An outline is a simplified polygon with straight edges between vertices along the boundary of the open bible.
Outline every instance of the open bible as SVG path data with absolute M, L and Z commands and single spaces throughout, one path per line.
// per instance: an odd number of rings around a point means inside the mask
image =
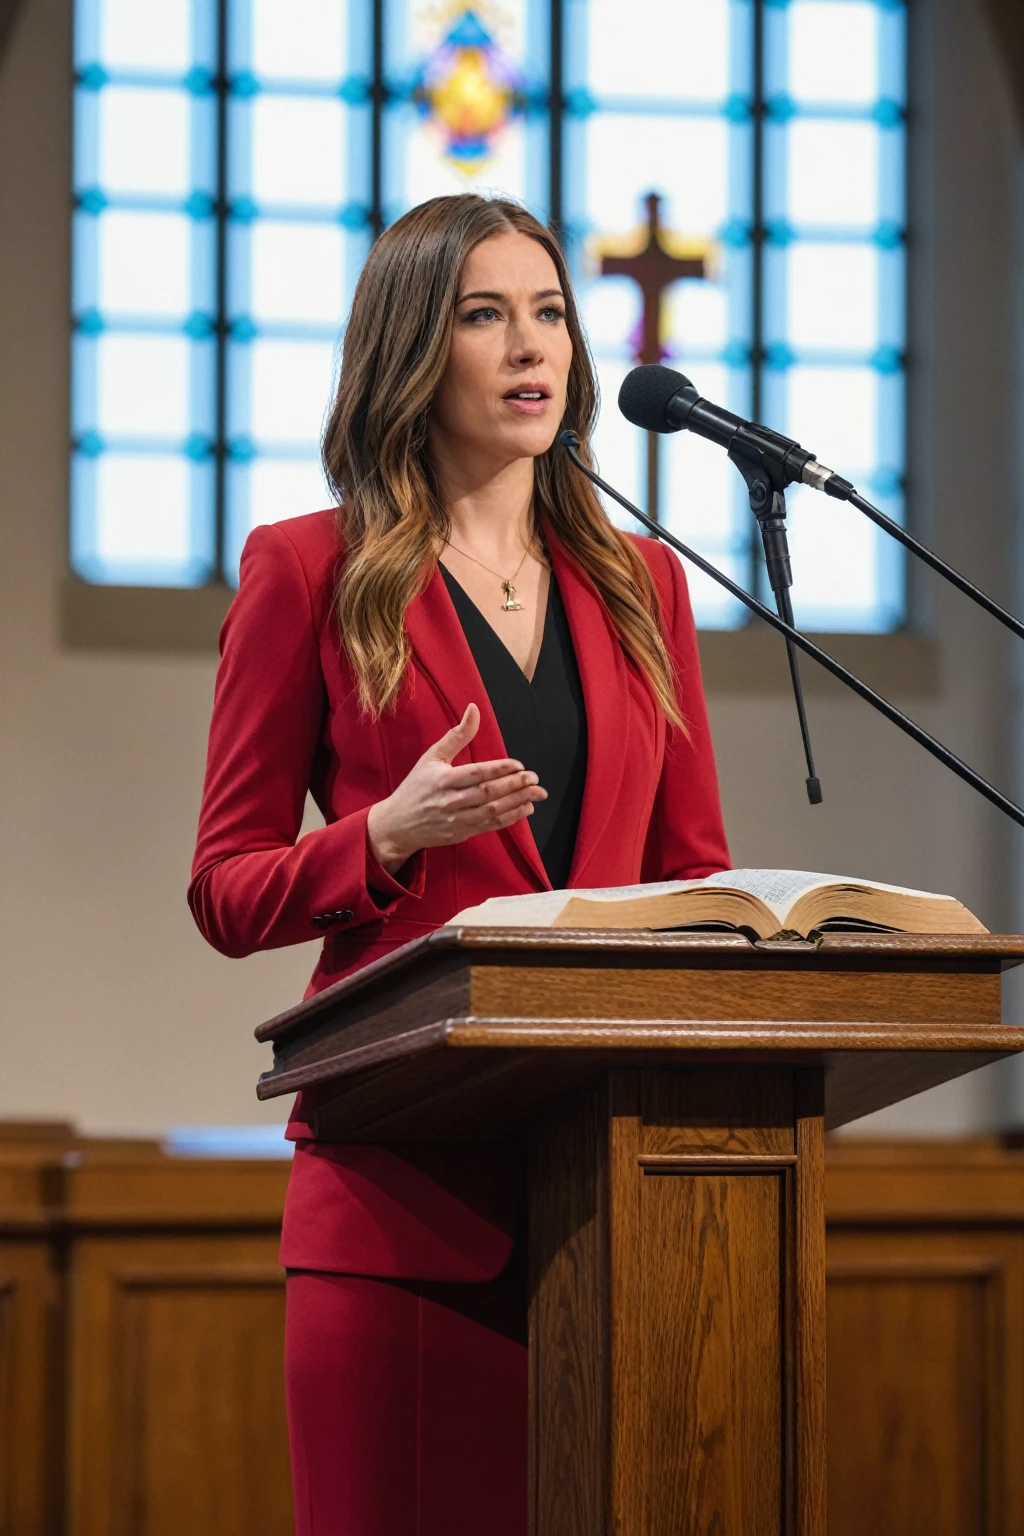
M 682 928 L 735 928 L 763 940 L 790 934 L 805 938 L 814 931 L 873 930 L 936 934 L 969 934 L 989 931 L 962 903 L 951 897 L 865 880 L 800 871 L 740 869 L 720 872 L 703 879 L 661 882 L 619 887 L 547 891 L 515 896 L 493 897 L 450 918 L 450 926 L 673 929 Z

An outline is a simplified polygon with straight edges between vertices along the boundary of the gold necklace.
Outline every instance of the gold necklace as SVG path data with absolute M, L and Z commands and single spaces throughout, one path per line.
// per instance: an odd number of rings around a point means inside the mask
M 534 533 L 512 577 L 506 578 L 475 557 L 460 549 L 448 540 L 448 547 L 477 564 L 497 577 L 501 582 L 504 598 L 501 607 L 502 611 L 520 611 L 523 606 L 516 596 L 515 580 L 533 546 L 536 535 Z

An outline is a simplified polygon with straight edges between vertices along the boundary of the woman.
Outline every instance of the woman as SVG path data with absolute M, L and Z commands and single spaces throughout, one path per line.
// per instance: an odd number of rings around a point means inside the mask
M 596 418 L 596 384 L 563 257 L 553 237 L 519 205 L 467 195 L 432 200 L 399 219 L 375 244 L 356 289 L 323 456 L 340 508 L 255 529 L 242 552 L 240 589 L 225 622 L 190 903 L 205 938 L 229 956 L 325 936 L 310 994 L 491 895 L 697 876 L 729 866 L 683 568 L 658 543 L 618 532 L 555 439 L 570 424 L 586 446 Z M 514 1147 L 368 1147 L 320 1143 L 300 1097 L 288 1133 L 297 1140 L 281 1249 L 288 1272 L 286 1382 L 299 1536 L 521 1536 L 525 1530 L 526 1390 L 518 1161 Z M 308 789 L 327 824 L 297 840 Z

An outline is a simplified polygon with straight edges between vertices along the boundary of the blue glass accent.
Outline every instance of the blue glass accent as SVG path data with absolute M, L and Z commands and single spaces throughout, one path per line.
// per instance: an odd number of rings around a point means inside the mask
M 215 213 L 215 200 L 209 194 L 197 191 L 192 193 L 186 200 L 183 206 L 185 212 L 193 219 L 209 218 Z
M 872 114 L 873 119 L 881 126 L 889 128 L 898 128 L 904 123 L 906 115 L 904 108 L 899 103 L 889 100 L 880 100 L 873 109 Z
M 902 487 L 902 476 L 895 470 L 880 468 L 869 476 L 868 485 L 873 493 L 882 497 L 889 497 L 897 495 Z
M 585 117 L 597 110 L 597 101 L 593 94 L 582 87 L 576 87 L 565 94 L 565 108 L 567 112 L 576 117 Z
M 364 105 L 369 101 L 372 88 L 370 82 L 364 79 L 352 77 L 347 79 L 340 85 L 338 93 L 340 97 L 346 104 L 355 106 Z
M 730 367 L 739 368 L 748 365 L 750 361 L 750 346 L 739 341 L 733 341 L 728 343 L 721 353 L 721 359 Z
M 110 79 L 109 72 L 98 64 L 91 64 L 78 72 L 77 82 L 81 88 L 87 91 L 98 91 L 108 83 Z
M 774 122 L 783 123 L 790 121 L 796 114 L 797 109 L 791 99 L 783 94 L 769 98 L 766 102 L 767 117 Z
M 183 86 L 193 95 L 207 95 L 213 90 L 214 78 L 209 68 L 195 66 L 189 70 L 183 78 Z
M 900 372 L 903 366 L 902 354 L 895 347 L 889 346 L 878 347 L 870 357 L 871 366 L 883 373 L 895 374 Z
M 766 362 L 768 367 L 776 370 L 790 368 L 796 360 L 796 354 L 793 348 L 784 342 L 773 342 L 766 349 Z
M 350 231 L 356 231 L 364 229 L 369 217 L 369 210 L 364 204 L 352 203 L 344 206 L 337 214 L 338 222 L 346 229 Z
M 880 224 L 875 231 L 873 238 L 875 242 L 881 249 L 890 250 L 895 250 L 901 247 L 905 239 L 905 229 L 895 222 L 887 221 Z
M 719 229 L 718 238 L 722 244 L 738 249 L 748 246 L 752 237 L 752 227 L 749 221 L 737 218 L 731 218 Z
M 239 71 L 232 75 L 230 82 L 230 88 L 233 95 L 239 99 L 249 99 L 257 95 L 261 88 L 255 76 L 249 71 Z

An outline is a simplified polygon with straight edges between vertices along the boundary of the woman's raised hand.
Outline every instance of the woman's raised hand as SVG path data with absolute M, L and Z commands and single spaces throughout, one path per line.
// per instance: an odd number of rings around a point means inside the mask
M 534 802 L 547 798 L 536 774 L 510 758 L 452 767 L 452 760 L 476 735 L 481 718 L 477 705 L 468 704 L 462 720 L 426 751 L 391 795 L 371 807 L 367 824 L 370 841 L 378 861 L 392 874 L 414 853 L 421 848 L 459 843 L 481 832 L 504 828 L 532 813 Z

